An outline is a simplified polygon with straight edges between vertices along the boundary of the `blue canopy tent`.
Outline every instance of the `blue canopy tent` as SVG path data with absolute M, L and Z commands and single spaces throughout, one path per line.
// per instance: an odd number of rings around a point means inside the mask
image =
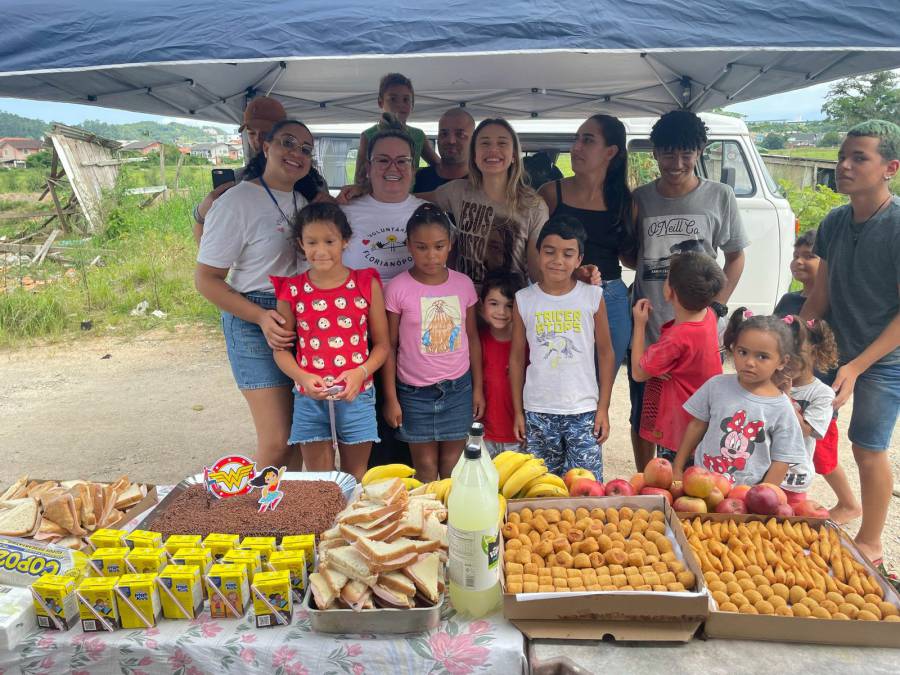
M 657 114 L 673 108 L 704 110 L 871 71 L 900 67 L 900 31 L 896 0 L 846 0 L 840 3 L 802 0 L 782 4 L 759 0 L 552 1 L 462 2 L 455 0 L 388 0 L 380 4 L 355 0 L 277 0 L 260 4 L 214 0 L 127 2 L 110 0 L 0 0 L 6 28 L 0 48 L 0 96 L 69 102 L 230 123 L 238 122 L 249 97 L 267 92 L 281 99 L 290 114 L 311 122 L 370 121 L 376 113 L 375 91 L 381 74 L 396 70 L 411 77 L 416 87 L 416 119 L 434 118 L 451 105 L 465 105 L 476 117 L 501 115 L 511 118 L 573 118 L 602 110 L 622 116 Z

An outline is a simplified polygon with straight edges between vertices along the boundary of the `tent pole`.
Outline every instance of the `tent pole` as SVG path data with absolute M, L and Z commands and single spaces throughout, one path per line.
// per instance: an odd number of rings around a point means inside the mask
M 280 70 L 272 83 L 266 91 L 265 96 L 269 97 L 272 91 L 287 69 L 287 65 L 283 60 L 280 64 Z
M 806 75 L 806 81 L 814 81 L 826 72 L 839 64 L 848 58 L 855 55 L 855 52 L 849 52 L 838 57 L 824 67 L 814 73 Z
M 686 104 L 685 108 L 689 110 L 696 104 L 703 100 L 723 78 L 731 72 L 732 68 L 732 64 L 730 63 L 723 68 L 718 77 L 717 77 L 710 83 L 704 86 L 698 94 Z
M 730 94 L 725 95 L 726 100 L 731 101 L 748 87 L 751 86 L 754 82 L 774 68 L 783 60 L 783 56 L 780 56 L 770 63 L 760 68 L 754 76 L 741 87 Z
M 682 101 L 676 96 L 663 79 L 660 74 L 654 66 L 649 54 L 642 52 L 641 56 L 650 68 L 659 82 L 665 89 L 676 104 L 680 106 L 682 105 Z

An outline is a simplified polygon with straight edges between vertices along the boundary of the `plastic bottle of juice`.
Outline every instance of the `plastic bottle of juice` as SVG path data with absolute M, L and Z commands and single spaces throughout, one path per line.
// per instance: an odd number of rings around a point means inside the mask
M 487 450 L 484 439 L 484 427 L 482 423 L 478 422 L 473 422 L 470 428 L 469 435 L 466 444 L 467 447 L 473 444 L 479 445 L 481 450 L 481 460 L 486 476 L 497 488 L 499 492 L 499 475 Z M 465 461 L 465 457 L 463 453 L 451 473 L 451 477 L 455 480 L 458 476 Z
M 452 484 L 448 505 L 449 537 L 449 586 L 451 602 L 457 611 L 475 617 L 485 616 L 495 610 L 500 602 L 499 567 L 499 523 L 497 517 L 499 506 L 496 482 L 492 482 L 486 475 L 481 459 L 482 453 L 480 446 L 474 442 L 465 448 L 462 468 Z

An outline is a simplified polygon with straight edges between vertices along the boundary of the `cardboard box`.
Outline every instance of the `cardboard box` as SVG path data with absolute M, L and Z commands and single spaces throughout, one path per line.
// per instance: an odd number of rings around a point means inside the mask
M 257 628 L 275 627 L 282 625 L 288 625 L 292 622 L 293 600 L 290 575 L 286 569 L 277 571 L 261 572 L 256 575 L 252 586 L 255 623 Z
M 696 577 L 697 589 L 688 592 L 618 591 L 596 591 L 572 593 L 534 593 L 513 595 L 506 593 L 504 576 L 501 570 L 504 616 L 530 638 L 581 639 L 603 639 L 610 636 L 617 640 L 684 642 L 690 640 L 708 614 L 708 593 L 698 564 L 690 549 L 678 520 L 664 498 L 655 496 L 635 496 L 631 497 L 586 497 L 513 500 L 507 504 L 507 515 L 527 507 L 533 509 L 619 508 L 626 507 L 664 512 L 667 526 L 667 535 L 678 557 Z
M 710 613 L 705 623 L 704 632 L 707 637 L 853 646 L 888 647 L 900 647 L 900 623 L 863 621 L 836 621 L 823 619 L 742 614 L 718 611 L 714 600 L 709 597 Z M 875 569 L 840 527 L 829 521 L 796 517 L 775 518 L 779 521 L 787 520 L 793 523 L 806 521 L 810 527 L 817 528 L 823 525 L 838 532 L 842 544 L 856 560 L 865 566 L 871 575 L 877 579 L 884 593 L 884 599 L 900 608 L 900 595 Z M 768 521 L 771 516 L 718 514 L 692 514 L 689 519 L 700 517 L 701 521 L 712 521 L 735 520 L 739 522 Z

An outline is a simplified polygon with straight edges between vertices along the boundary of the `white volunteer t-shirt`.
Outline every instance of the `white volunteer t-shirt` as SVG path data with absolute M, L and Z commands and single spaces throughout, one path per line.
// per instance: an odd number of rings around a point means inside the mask
M 412 259 L 406 244 L 406 225 L 412 214 L 425 201 L 410 195 L 403 202 L 391 203 L 378 201 L 371 195 L 366 195 L 341 207 L 347 217 L 353 232 L 350 243 L 343 256 L 343 262 L 347 267 L 358 269 L 369 267 L 375 268 L 385 283 L 412 266 Z
M 603 290 L 599 287 L 577 281 L 574 290 L 560 296 L 550 295 L 541 290 L 539 284 L 533 284 L 517 292 L 515 298 L 517 309 L 525 326 L 530 362 L 527 368 L 523 396 L 525 411 L 567 415 L 595 411 L 599 400 L 599 390 L 595 366 L 594 316 L 600 306 Z
M 300 193 L 270 189 L 278 204 L 278 208 L 263 186 L 245 180 L 226 192 L 214 202 L 206 217 L 197 259 L 199 263 L 230 270 L 227 281 L 237 292 L 265 291 L 274 292 L 268 275 L 291 277 L 301 273 L 308 267 L 299 251 L 293 236 L 291 221 L 296 213 L 308 203 Z

